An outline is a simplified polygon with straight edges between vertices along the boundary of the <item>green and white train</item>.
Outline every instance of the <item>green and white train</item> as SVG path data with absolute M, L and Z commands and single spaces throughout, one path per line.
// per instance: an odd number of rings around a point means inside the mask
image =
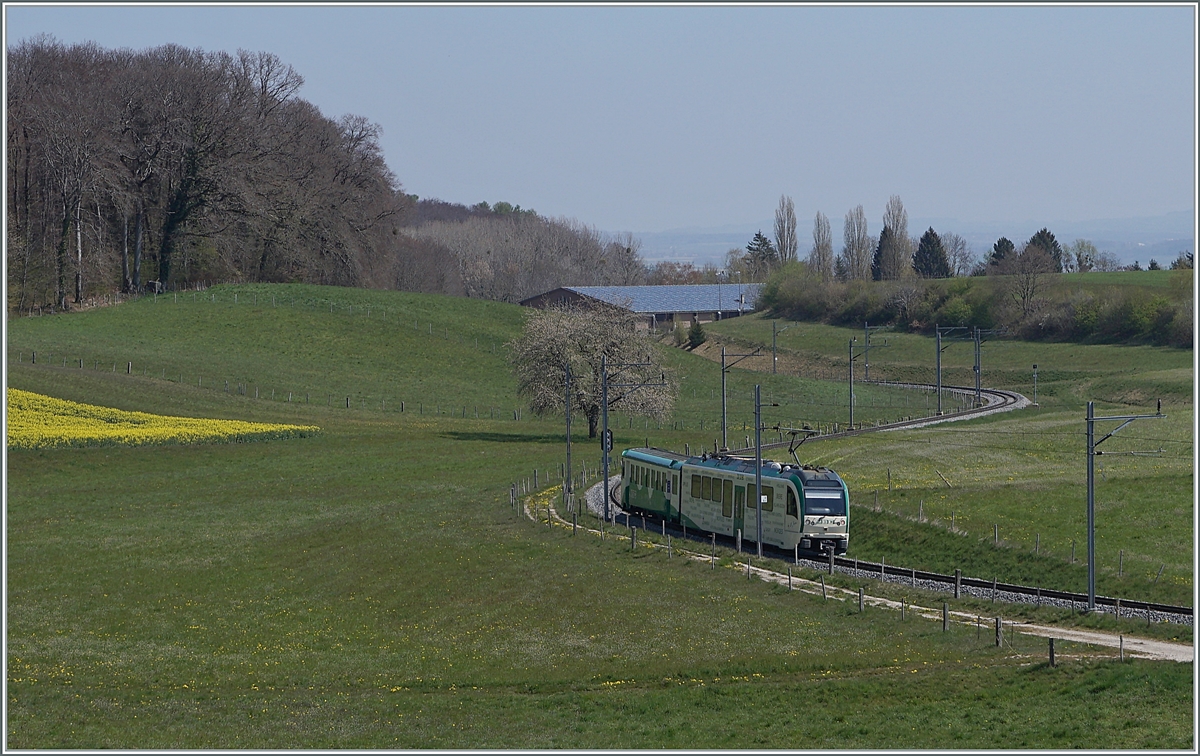
M 754 460 L 724 455 L 690 457 L 655 448 L 635 448 L 622 451 L 621 507 L 629 512 L 655 516 L 690 529 L 732 536 L 740 530 L 744 538 L 753 541 L 757 532 Z M 842 478 L 827 468 L 786 464 L 764 459 L 761 474 L 763 490 L 763 542 L 790 551 L 796 547 L 808 551 L 845 553 L 848 545 L 849 525 L 849 492 Z

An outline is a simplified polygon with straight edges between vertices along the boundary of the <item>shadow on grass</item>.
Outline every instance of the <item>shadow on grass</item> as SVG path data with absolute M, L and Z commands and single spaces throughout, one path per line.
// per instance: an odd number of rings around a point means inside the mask
M 471 441 L 495 443 L 544 443 L 561 444 L 565 442 L 565 434 L 525 433 L 507 433 L 482 431 L 478 432 L 460 431 L 451 431 L 441 434 L 445 438 L 460 441 Z M 572 437 L 573 443 L 587 443 L 587 439 Z

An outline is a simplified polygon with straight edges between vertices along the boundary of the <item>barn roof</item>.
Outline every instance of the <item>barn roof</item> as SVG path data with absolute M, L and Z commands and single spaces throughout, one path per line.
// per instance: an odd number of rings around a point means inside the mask
M 732 284 L 628 286 L 594 286 L 562 287 L 569 291 L 628 309 L 638 314 L 707 312 L 724 311 L 739 311 L 739 295 L 744 296 L 744 306 L 740 307 L 746 312 L 753 311 L 762 285 L 757 283 Z

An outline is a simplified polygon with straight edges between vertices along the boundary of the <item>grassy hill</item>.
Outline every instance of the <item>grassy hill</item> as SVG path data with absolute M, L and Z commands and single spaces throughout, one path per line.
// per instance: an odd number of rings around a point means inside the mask
M 1061 667 L 1046 667 L 1044 642 L 1017 636 L 1002 650 L 971 628 L 939 625 L 747 581 L 726 556 L 715 569 L 532 523 L 508 508 L 509 485 L 538 471 L 543 484 L 562 459 L 561 419 L 521 417 L 502 346 L 520 331 L 520 308 L 470 300 L 301 286 L 243 286 L 138 301 L 75 315 L 11 320 L 8 385 L 76 401 L 165 414 L 315 424 L 323 430 L 313 437 L 248 444 L 9 451 L 7 487 L 8 745 L 13 748 L 548 747 L 804 748 L 1191 747 L 1192 669 L 1184 664 L 1115 661 L 1097 649 L 1060 643 Z M 719 369 L 708 359 L 664 347 L 664 355 L 685 380 L 676 419 L 617 428 L 617 445 L 710 446 L 719 410 Z M 748 389 L 760 381 L 779 402 L 780 421 L 840 417 L 842 383 L 733 371 L 730 418 L 744 419 Z M 886 439 L 817 452 L 853 479 L 858 502 L 911 446 Z M 932 526 L 908 522 L 899 499 L 882 513 L 856 511 L 864 525 L 910 537 Z M 894 388 L 863 393 L 883 414 L 900 410 Z M 597 450 L 580 435 L 575 458 L 594 468 Z M 971 542 L 964 559 L 1010 553 Z M 1025 508 L 1028 521 L 1053 525 L 1037 508 Z M 892 493 L 921 491 L 915 476 Z M 1064 562 L 1060 558 L 1042 567 L 1051 578 Z M 882 546 L 864 531 L 865 553 Z
M 1161 397 L 1165 420 L 1139 420 L 1102 445 L 1096 468 L 1098 592 L 1191 605 L 1194 591 L 1192 526 L 1194 423 L 1192 352 L 1165 347 L 1031 343 L 1013 340 L 984 341 L 982 385 L 1017 390 L 1032 398 L 1032 364 L 1039 364 L 1038 407 L 972 421 L 805 445 L 810 460 L 835 468 L 848 480 L 857 503 L 915 520 L 921 515 L 928 522 L 915 531 L 954 529 L 965 536 L 935 549 L 925 549 L 923 535 L 868 544 L 859 538 L 852 548 L 859 557 L 946 571 L 968 564 L 976 575 L 1086 589 L 1086 402 L 1095 401 L 1097 415 L 1153 414 Z M 775 337 L 785 370 L 812 374 L 838 359 L 836 350 L 863 330 L 797 323 Z M 877 333 L 871 338 L 889 346 L 871 352 L 873 378 L 935 382 L 935 340 L 915 334 Z M 709 330 L 714 338 L 742 345 L 770 344 L 772 329 L 769 319 L 756 315 L 722 322 Z M 973 345 L 969 342 L 948 344 L 942 358 L 943 384 L 973 385 Z M 1010 553 L 977 549 L 979 541 L 993 541 L 996 526 Z M 1097 423 L 1097 439 L 1119 423 Z M 1151 456 L 1129 453 L 1162 450 Z M 847 370 L 844 353 L 838 370 Z M 1074 542 L 1077 560 L 1069 563 Z

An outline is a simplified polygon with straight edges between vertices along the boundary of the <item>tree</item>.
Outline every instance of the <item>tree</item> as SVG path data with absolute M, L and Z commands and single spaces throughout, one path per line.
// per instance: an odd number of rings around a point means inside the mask
M 923 278 L 948 278 L 951 274 L 950 266 L 939 235 L 930 227 L 920 238 L 916 252 L 913 258 L 912 266 L 917 275 Z
M 673 406 L 677 390 L 676 380 L 655 361 L 655 346 L 646 333 L 637 328 L 638 317 L 629 311 L 602 304 L 589 307 L 564 306 L 530 310 L 521 336 L 508 345 L 519 394 L 526 398 L 532 411 L 539 416 L 552 415 L 564 410 L 565 370 L 571 371 L 571 407 L 588 418 L 589 439 L 596 437 L 602 409 L 602 358 L 606 354 L 609 364 L 609 408 L 628 414 L 665 418 Z M 634 389 L 627 385 L 615 389 L 613 384 L 639 384 L 657 384 Z
M 808 259 L 809 268 L 824 281 L 832 280 L 834 272 L 834 265 L 831 230 L 828 218 L 818 211 L 814 219 L 813 236 L 813 246 Z
M 1063 256 L 1064 267 L 1069 271 L 1084 273 L 1094 269 L 1099 252 L 1090 241 L 1083 239 L 1077 239 L 1065 248 Z
M 379 128 L 360 117 L 325 118 L 316 107 L 294 96 L 303 79 L 270 53 L 212 53 L 170 45 L 144 50 L 106 50 L 91 44 L 64 46 L 45 36 L 9 48 L 8 65 L 8 270 L 20 272 L 10 280 L 10 305 L 23 310 L 41 303 L 64 303 L 73 273 L 76 301 L 103 290 L 140 290 L 144 266 L 166 286 L 199 280 L 288 280 L 347 285 L 395 285 L 407 243 L 390 220 L 411 203 L 387 168 L 378 144 Z
M 1154 259 L 1151 259 L 1148 265 L 1147 270 L 1160 270 L 1162 269 L 1158 262 Z
M 1027 246 L 1035 246 L 1040 248 L 1047 252 L 1053 259 L 1057 268 L 1056 272 L 1061 272 L 1063 269 L 1063 252 L 1061 246 L 1056 240 L 1054 236 L 1048 229 L 1044 227 L 1033 235 L 1027 243 Z
M 863 206 L 861 204 L 846 213 L 844 223 L 843 250 L 839 260 L 848 280 L 869 280 L 872 276 L 872 256 L 875 245 L 869 234 Z
M 951 276 L 968 276 L 975 264 L 976 258 L 967 241 L 961 235 L 951 232 L 940 235 L 940 236 L 949 266 Z
M 994 243 L 993 248 L 988 260 L 988 265 L 999 265 L 1006 257 L 1015 252 L 1015 247 L 1012 241 L 1007 238 L 1002 236 Z
M 781 196 L 775 215 L 775 222 L 774 227 L 776 248 L 781 262 L 786 263 L 796 261 L 798 245 L 796 230 L 796 219 L 793 200 L 790 196 Z
M 1121 270 L 1120 260 L 1111 252 L 1098 252 L 1095 258 L 1093 271 L 1102 272 L 1111 272 Z
M 883 269 L 885 252 L 885 248 L 891 249 L 893 232 L 886 224 L 881 231 L 875 251 L 871 261 L 870 268 L 872 280 L 884 280 L 883 275 Z
M 877 249 L 879 280 L 898 280 L 910 273 L 913 253 L 912 244 L 907 231 L 907 213 L 899 196 L 892 194 L 886 206 L 883 221 L 889 232 L 885 238 L 881 232 L 880 241 Z
M 1189 269 L 1193 269 L 1194 259 L 1194 253 L 1191 251 L 1181 251 L 1172 263 L 1170 267 L 1171 270 Z
M 1043 289 L 1046 274 L 1060 272 L 1053 257 L 1040 246 L 1026 245 L 1019 253 L 1007 255 L 995 269 L 997 273 L 1007 277 L 1006 288 L 1009 295 L 1020 308 L 1023 316 L 1027 317 L 1038 309 L 1042 303 L 1039 296 Z
M 775 265 L 778 259 L 777 251 L 770 240 L 759 231 L 747 245 L 746 250 L 747 266 L 752 280 L 761 280 L 768 274 Z
M 698 319 L 692 322 L 687 334 L 688 349 L 696 349 L 706 341 L 707 337 Z

